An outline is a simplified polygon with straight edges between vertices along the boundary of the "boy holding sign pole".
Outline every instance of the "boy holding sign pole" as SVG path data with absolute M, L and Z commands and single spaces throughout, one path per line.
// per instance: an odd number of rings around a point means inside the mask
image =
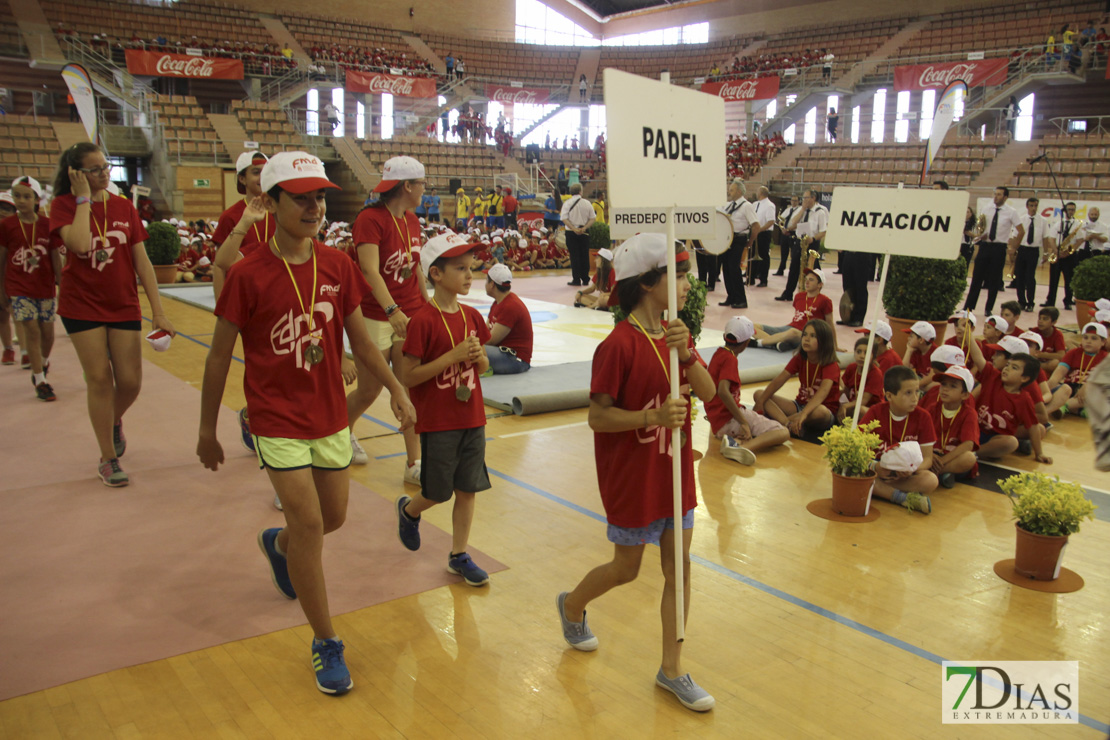
M 715 700 L 681 669 L 681 627 L 677 616 L 678 582 L 682 582 L 683 623 L 689 610 L 689 552 L 696 501 L 690 438 L 689 389 L 706 399 L 714 393 L 713 382 L 695 350 L 687 328 L 680 320 L 661 321 L 667 307 L 669 284 L 674 285 L 676 310 L 684 304 L 688 288 L 689 255 L 684 251 L 673 256 L 673 242 L 661 234 L 638 234 L 616 250 L 613 263 L 618 282 L 609 302 L 618 303 L 628 315 L 597 348 L 593 362 L 589 423 L 595 434 L 595 454 L 600 491 L 608 522 L 608 538 L 614 545 L 614 559 L 591 570 L 571 592 L 560 593 L 556 600 L 564 637 L 574 649 L 594 651 L 599 643 L 586 622 L 586 606 L 615 587 L 636 579 L 646 544 L 659 544 L 664 583 L 661 607 L 663 657 L 655 683 L 675 694 L 683 705 L 696 711 L 708 711 Z M 676 573 L 675 521 L 671 479 L 674 449 L 668 429 L 679 442 L 681 484 L 682 574 Z M 677 350 L 679 398 L 670 395 L 673 364 L 667 364 L 668 350 Z

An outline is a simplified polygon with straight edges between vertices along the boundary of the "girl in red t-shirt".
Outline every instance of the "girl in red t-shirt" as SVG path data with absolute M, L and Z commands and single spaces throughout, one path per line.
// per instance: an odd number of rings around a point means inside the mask
M 755 394 L 754 410 L 771 418 L 786 426 L 794 436 L 801 437 L 806 428 L 822 432 L 833 423 L 839 406 L 838 384 L 840 376 L 835 350 L 835 337 L 829 324 L 820 318 L 808 321 L 802 332 L 800 348 L 782 372 L 762 390 Z M 800 383 L 799 391 L 795 399 L 774 394 L 793 376 L 798 376 Z
M 608 522 L 608 538 L 614 545 L 613 560 L 591 570 L 573 591 L 559 594 L 556 602 L 566 641 L 578 650 L 593 651 L 598 642 L 586 623 L 586 605 L 619 585 L 633 581 L 638 575 L 645 545 L 659 543 L 664 584 L 661 610 L 663 641 L 662 665 L 655 679 L 658 685 L 673 692 L 686 707 L 702 712 L 712 708 L 715 699 L 697 685 L 681 667 L 681 644 L 677 640 L 672 472 L 672 429 L 681 446 L 685 606 L 690 607 L 689 552 L 696 501 L 688 397 L 670 398 L 669 348 L 675 348 L 680 356 L 679 383 L 685 395 L 691 387 L 701 399 L 714 396 L 713 381 L 695 351 L 687 328 L 678 318 L 664 324 L 662 317 L 667 306 L 666 251 L 670 245 L 662 234 L 638 234 L 618 248 L 614 260 L 620 306 L 628 315 L 597 348 L 593 361 L 589 423 L 595 434 L 595 456 L 601 497 Z M 683 307 L 688 289 L 689 256 L 684 250 L 676 256 L 678 307 Z
M 598 266 L 590 285 L 576 293 L 576 299 L 574 305 L 601 310 L 608 310 L 609 297 L 616 285 L 615 274 L 612 269 L 612 252 L 608 249 L 601 249 L 598 253 Z
M 138 277 L 151 308 L 153 328 L 175 334 L 173 325 L 164 314 L 153 269 L 145 248 L 146 231 L 134 206 L 126 199 L 108 193 L 110 167 L 101 149 L 93 143 L 78 143 L 63 151 L 55 179 L 50 228 L 66 247 L 66 261 L 62 275 L 58 312 L 80 360 L 87 388 L 89 415 L 100 451 L 98 473 L 105 485 L 119 487 L 130 482 L 118 463 L 127 446 L 122 427 L 122 417 L 137 398 L 141 384 L 141 309 L 134 277 Z

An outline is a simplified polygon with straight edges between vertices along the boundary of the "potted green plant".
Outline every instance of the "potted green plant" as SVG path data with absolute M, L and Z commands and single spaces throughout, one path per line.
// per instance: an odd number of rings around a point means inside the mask
M 596 256 L 598 251 L 603 248 L 612 248 L 612 243 L 610 237 L 610 232 L 608 224 L 600 221 L 596 221 L 588 228 L 586 233 L 589 240 L 590 266 L 591 273 L 596 268 L 597 260 Z
M 1070 535 L 1079 532 L 1081 522 L 1085 519 L 1094 520 L 1093 513 L 1096 507 L 1086 496 L 1082 486 L 1040 473 L 1027 472 L 1010 476 L 998 485 L 1011 500 L 1017 536 L 1016 543 L 1015 569 L 1018 574 L 1037 580 L 1055 580 L 1059 576 L 1063 551 Z
M 967 263 L 962 257 L 952 260 L 945 260 L 891 255 L 887 279 L 882 298 L 884 307 L 893 331 L 892 346 L 901 356 L 905 350 L 907 335 L 903 329 L 908 329 L 917 321 L 927 321 L 935 326 L 937 344 L 942 343 L 948 320 L 967 289 Z
M 821 436 L 824 459 L 828 461 L 832 476 L 832 509 L 845 516 L 863 517 L 867 514 L 876 473 L 871 466 L 875 458 L 875 451 L 881 444 L 881 438 L 873 430 L 879 426 L 878 420 L 855 426 L 849 417 L 842 424 L 833 426 Z
M 1110 298 L 1110 256 L 1099 256 L 1086 259 L 1078 264 L 1075 268 L 1071 284 L 1075 302 L 1077 321 L 1080 328 L 1090 321 L 1095 312 L 1094 303 L 1101 298 Z
M 145 245 L 148 256 L 154 268 L 156 277 L 159 284 L 172 283 L 176 281 L 178 272 L 176 262 L 180 254 L 181 245 L 180 238 L 175 227 L 167 222 L 160 221 L 151 223 L 147 230 L 148 234 Z

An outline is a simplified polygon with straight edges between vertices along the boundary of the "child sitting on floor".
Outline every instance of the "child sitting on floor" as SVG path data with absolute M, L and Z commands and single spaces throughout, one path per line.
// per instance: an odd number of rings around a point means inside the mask
M 806 429 L 822 432 L 834 423 L 839 405 L 838 383 L 840 374 L 835 352 L 835 339 L 831 325 L 820 319 L 813 319 L 808 322 L 802 332 L 801 346 L 782 372 L 755 396 L 754 410 L 771 418 L 787 427 L 793 436 L 802 437 Z M 800 387 L 795 399 L 774 394 L 793 376 L 799 377 Z
M 1043 453 L 1042 445 L 1045 429 L 1036 419 L 1033 399 L 1022 390 L 1033 383 L 1039 371 L 1039 362 L 1029 354 L 1020 351 L 1010 354 L 1001 370 L 997 369 L 993 363 L 982 363 L 979 372 L 980 385 L 973 391 L 980 425 L 980 458 L 996 459 L 1020 449 L 1025 454 L 1032 450 L 1037 461 L 1050 464 L 1052 460 Z
M 824 273 L 819 269 L 806 269 L 804 283 L 805 291 L 796 294 L 793 301 L 794 315 L 789 325 L 784 326 L 756 325 L 756 347 L 774 348 L 784 352 L 798 347 L 804 326 L 813 319 L 824 320 L 831 328 L 833 324 L 833 308 L 831 300 L 821 292 L 825 283 Z M 832 347 L 835 355 L 836 344 L 835 337 Z
M 880 319 L 875 321 L 875 337 L 873 349 L 875 360 L 881 376 L 891 367 L 902 364 L 902 358 L 889 344 L 892 339 L 893 332 L 888 322 Z M 866 336 L 872 331 L 868 328 L 861 328 L 854 331 Z
M 914 323 L 910 329 L 904 330 L 909 335 L 905 352 L 903 356 L 902 364 L 915 370 L 923 384 L 927 385 L 930 381 L 932 370 L 930 364 L 931 355 L 936 348 L 935 340 L 937 332 L 929 322 L 919 321 Z
M 933 458 L 932 470 L 938 477 L 940 485 L 950 490 L 957 481 L 977 477 L 977 459 L 974 452 L 979 447 L 980 433 L 976 411 L 970 401 L 975 382 L 971 372 L 963 365 L 953 365 L 936 376 L 939 390 L 937 403 L 925 409 L 932 417 L 936 441 Z
M 598 251 L 598 265 L 591 282 L 587 287 L 576 292 L 575 307 L 595 308 L 599 310 L 608 310 L 611 295 L 616 286 L 615 273 L 612 269 L 612 260 L 613 254 L 611 250 L 604 248 Z
M 861 405 L 861 413 L 865 413 L 870 406 L 882 397 L 882 375 L 878 369 L 877 358 L 873 356 L 866 374 L 866 381 L 861 389 L 861 380 L 864 376 L 862 370 L 866 357 L 869 338 L 865 336 L 857 339 L 854 346 L 854 361 L 845 368 L 841 377 L 840 404 L 837 414 L 838 420 L 842 420 L 848 416 L 853 415 L 857 404 Z M 872 351 L 877 351 L 877 345 Z
M 1017 325 L 1018 320 L 1019 322 L 1022 312 L 1021 305 L 1016 301 L 1007 301 L 1002 304 L 1000 308 L 1001 317 L 1006 320 L 1009 326 L 1009 334 L 1013 336 L 1017 336 L 1026 331 Z
M 1066 351 L 1066 344 L 1062 332 L 1055 327 L 1059 317 L 1059 310 L 1054 307 L 1048 306 L 1040 309 L 1038 313 L 1037 326 L 1033 331 L 1040 335 L 1043 341 L 1041 351 L 1032 354 L 1042 363 L 1042 371 L 1049 375 L 1053 374 L 1059 362 L 1063 357 Z
M 1079 415 L 1086 407 L 1087 381 L 1091 373 L 1108 355 L 1104 345 L 1108 335 L 1107 328 L 1101 324 L 1092 322 L 1085 325 L 1081 337 L 1081 347 L 1068 352 L 1059 363 L 1049 382 L 1050 386 L 1053 390 L 1047 410 L 1056 418 L 1062 418 L 1064 411 Z

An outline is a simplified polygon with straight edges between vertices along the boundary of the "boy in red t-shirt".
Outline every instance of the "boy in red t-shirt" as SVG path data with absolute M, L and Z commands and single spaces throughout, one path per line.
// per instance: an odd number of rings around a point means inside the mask
M 1049 382 L 1049 386 L 1053 389 L 1052 396 L 1047 408 L 1048 412 L 1056 418 L 1062 418 L 1064 411 L 1080 414 L 1086 405 L 1087 381 L 1091 373 L 1108 355 L 1104 345 L 1108 334 L 1107 327 L 1092 321 L 1084 326 L 1081 336 L 1081 346 L 1066 353 L 1064 357 L 1059 363 Z
M 929 322 L 919 321 L 914 323 L 910 329 L 903 330 L 909 335 L 905 352 L 902 360 L 902 364 L 915 370 L 922 383 L 926 387 L 931 383 L 932 369 L 930 363 L 932 354 L 937 345 L 935 344 L 936 332 L 934 328 Z
M 452 544 L 447 566 L 449 573 L 463 576 L 466 584 L 477 587 L 488 583 L 488 575 L 466 551 L 478 493 L 491 487 L 485 464 L 485 417 L 479 376 L 489 368 L 489 361 L 483 346 L 491 337 L 485 321 L 475 308 L 458 303 L 458 296 L 470 293 L 472 253 L 479 245 L 464 235 L 445 234 L 427 241 L 421 253 L 421 269 L 434 288 L 434 296 L 409 322 L 403 348 L 403 379 L 410 389 L 419 416 L 416 427 L 421 449 L 420 492 L 411 497 L 401 495 L 396 504 L 399 538 L 406 548 L 414 551 L 420 548 L 419 522 L 423 512 L 454 497 Z
M 937 403 L 940 388 L 935 379 L 941 374 L 945 373 L 953 366 L 966 367 L 967 360 L 960 348 L 946 343 L 937 347 L 931 356 L 930 366 L 933 372 L 934 383 L 923 393 L 919 404 L 921 408 L 928 410 Z
M 612 560 L 591 570 L 572 591 L 558 594 L 556 601 L 565 641 L 578 650 L 593 651 L 599 643 L 586 622 L 586 605 L 619 585 L 636 580 L 646 545 L 658 543 L 664 582 L 661 610 L 663 655 L 655 683 L 675 694 L 683 705 L 698 712 L 712 709 L 715 700 L 684 671 L 680 661 L 684 643 L 677 640 L 675 556 L 676 527 L 681 526 L 686 606 L 691 596 L 689 557 L 696 499 L 689 407 L 690 389 L 702 399 L 714 396 L 713 382 L 693 346 L 689 331 L 679 318 L 663 324 L 662 316 L 667 307 L 667 250 L 672 248 L 663 234 L 641 233 L 624 242 L 614 254 L 620 305 L 629 318 L 618 323 L 598 347 L 593 358 L 589 423 L 594 435 L 599 489 L 608 524 L 607 536 L 615 547 Z M 689 254 L 683 250 L 675 256 L 677 305 L 681 310 L 689 290 Z M 677 440 L 681 465 L 682 522 L 674 521 L 672 465 Z M 671 398 L 668 353 L 673 348 L 679 356 L 679 398 Z
M 49 402 L 57 399 L 52 387 L 45 379 L 54 340 L 54 318 L 56 310 L 56 283 L 62 271 L 62 259 L 58 250 L 51 247 L 49 218 L 38 214 L 42 188 L 36 179 L 21 175 L 12 184 L 11 193 L 17 214 L 0 221 L 0 307 L 9 307 L 17 327 L 21 327 L 25 365 L 30 364 L 33 385 L 38 399 Z
M 893 335 L 892 329 L 888 322 L 880 319 L 875 321 L 875 339 L 873 345 L 873 354 L 881 378 L 890 367 L 902 364 L 902 357 L 893 349 L 889 345 Z M 860 334 L 867 335 L 872 331 L 868 328 L 861 328 L 854 331 Z
M 1017 325 L 1018 320 L 1019 322 L 1022 312 L 1021 304 L 1016 301 L 1008 301 L 1001 304 L 1000 311 L 1001 317 L 1006 321 L 1009 326 L 1009 334 L 1013 336 L 1017 336 L 1026 331 Z
M 215 471 L 225 458 L 215 432 L 225 383 L 237 339 L 241 336 L 245 363 L 244 384 L 257 457 L 283 504 L 286 527 L 261 530 L 257 542 L 270 563 L 273 584 L 287 599 L 298 599 L 314 633 L 312 654 L 318 690 L 332 694 L 345 694 L 353 685 L 343 657 L 344 646 L 334 631 L 328 607 L 321 555 L 324 535 L 340 527 L 346 515 L 351 457 L 341 368 L 345 330 L 353 350 L 391 392 L 393 410 L 403 428 L 412 425 L 416 414 L 405 392 L 371 342 L 358 305 L 368 287 L 349 258 L 313 239 L 326 212 L 325 189 L 337 187 L 327 180 L 323 162 L 304 151 L 275 154 L 260 175 L 267 209 L 274 217 L 276 232 L 269 246 L 255 251 L 230 273 L 214 312 L 218 318 L 205 370 L 197 454 L 204 466 Z
M 485 291 L 493 301 L 488 314 L 489 339 L 484 348 L 490 363 L 488 374 L 516 374 L 529 370 L 533 351 L 533 329 L 531 315 L 526 305 L 512 290 L 512 272 L 506 265 L 494 265 L 488 270 Z
M 974 452 L 979 446 L 980 433 L 977 413 L 969 401 L 976 382 L 970 371 L 962 365 L 953 365 L 936 375 L 939 389 L 937 403 L 926 410 L 932 417 L 936 441 L 934 448 L 932 470 L 938 477 L 941 486 L 951 489 L 957 479 L 974 478 L 977 474 L 977 459 Z
M 756 347 L 774 348 L 784 352 L 792 350 L 799 346 L 803 329 L 810 320 L 817 319 L 824 320 L 830 327 L 834 326 L 832 301 L 822 293 L 825 280 L 823 271 L 819 269 L 805 269 L 804 291 L 796 294 L 793 300 L 794 315 L 790 323 L 785 326 L 756 325 Z
M 1011 353 L 1000 371 L 992 362 L 981 365 L 979 377 L 980 383 L 973 392 L 980 425 L 980 458 L 996 459 L 1020 449 L 1034 452 L 1037 462 L 1052 463 L 1052 459 L 1044 455 L 1041 444 L 1045 433 L 1044 426 L 1037 422 L 1034 410 L 1034 400 L 1022 390 L 1034 382 L 1039 371 L 1039 362 L 1030 355 L 1022 352 Z M 1026 449 L 1022 442 L 1028 442 Z
M 917 442 L 921 449 L 922 462 L 915 471 L 889 471 L 878 465 L 878 477 L 874 483 L 873 495 L 927 514 L 931 512 L 931 502 L 928 496 L 938 485 L 937 476 L 931 471 L 933 448 L 936 438 L 931 416 L 919 407 L 919 379 L 911 368 L 897 365 L 885 374 L 883 384 L 885 400 L 871 407 L 860 424 L 878 421 L 880 426 L 875 430 L 883 442 L 874 454 L 877 462 L 886 451 L 904 442 Z
M 1043 347 L 1040 351 L 1031 353 L 1041 362 L 1043 372 L 1051 376 L 1066 352 L 1066 344 L 1062 332 L 1055 327 L 1059 317 L 1059 310 L 1051 306 L 1041 308 L 1038 313 L 1037 327 L 1033 330 L 1042 337 Z
M 854 361 L 845 368 L 841 377 L 840 396 L 840 404 L 837 414 L 838 421 L 854 414 L 857 404 L 861 405 L 861 413 L 865 413 L 870 406 L 882 397 L 882 374 L 878 369 L 877 358 L 872 357 L 872 362 L 866 374 L 866 381 L 861 389 L 862 370 L 866 357 L 869 338 L 865 336 L 857 339 L 854 346 Z
M 789 432 L 784 426 L 745 407 L 741 402 L 741 383 L 736 357 L 746 349 L 754 333 L 754 326 L 748 317 L 734 317 L 727 322 L 724 331 L 725 344 L 713 355 L 708 371 L 716 388 L 716 395 L 705 402 L 706 415 L 714 435 L 721 442 L 720 453 L 727 458 L 749 466 L 756 462 L 755 452 L 784 443 L 789 440 Z
M 948 322 L 954 325 L 954 335 L 945 341 L 945 345 L 957 347 L 963 354 L 966 362 L 970 355 L 970 345 L 978 341 L 973 335 L 977 327 L 977 320 L 974 313 L 966 310 L 961 310 L 956 312 L 949 318 Z

